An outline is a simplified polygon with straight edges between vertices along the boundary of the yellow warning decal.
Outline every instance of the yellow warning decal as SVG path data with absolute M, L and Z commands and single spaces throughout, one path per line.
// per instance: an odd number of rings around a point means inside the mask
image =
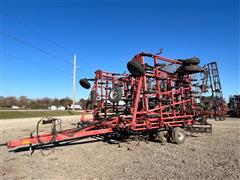
M 30 141 L 29 140 L 25 140 L 21 143 L 24 144 L 30 144 Z

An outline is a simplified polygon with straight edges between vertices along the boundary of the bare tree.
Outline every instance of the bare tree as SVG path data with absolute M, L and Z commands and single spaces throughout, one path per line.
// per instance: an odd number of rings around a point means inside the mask
M 87 104 L 87 100 L 86 100 L 82 98 L 79 100 L 79 103 L 83 110 L 84 108 L 85 110 L 85 108 Z
M 59 99 L 58 98 L 54 98 L 53 101 L 53 105 L 58 106 L 60 105 Z
M 11 97 L 6 97 L 5 100 L 6 106 L 13 106 L 13 105 L 17 106 L 18 104 L 17 98 L 14 96 L 9 96 Z
M 60 99 L 60 102 L 59 100 L 60 104 L 64 106 L 65 107 L 67 107 L 72 104 L 72 100 L 68 97 L 64 97 L 66 98 Z
M 0 107 L 4 107 L 5 105 L 5 101 L 3 96 L 0 96 Z
M 18 99 L 18 104 L 19 106 L 24 108 L 28 107 L 29 103 L 30 105 L 30 100 L 26 97 L 28 96 L 20 96 Z
M 61 105 L 65 107 L 67 107 L 72 104 L 72 100 L 68 97 L 67 97 L 60 99 L 56 98 L 52 99 L 47 97 L 43 98 L 35 99 L 30 99 L 26 96 L 21 96 L 18 98 L 17 98 L 14 96 L 6 97 L 0 96 L 0 107 L 10 107 L 14 105 L 16 106 L 20 106 L 22 108 L 42 109 L 46 109 L 50 106 L 53 105 L 57 106 Z M 83 106 L 85 106 L 85 102 L 83 100 L 82 105 Z

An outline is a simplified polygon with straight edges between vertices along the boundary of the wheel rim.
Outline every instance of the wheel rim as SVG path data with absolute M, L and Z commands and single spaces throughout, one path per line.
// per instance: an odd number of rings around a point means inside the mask
M 184 140 L 184 136 L 183 133 L 179 132 L 177 133 L 177 137 L 179 141 L 183 141 Z
M 118 95 L 116 91 L 115 90 L 111 92 L 113 93 L 110 94 L 111 99 L 116 99 Z

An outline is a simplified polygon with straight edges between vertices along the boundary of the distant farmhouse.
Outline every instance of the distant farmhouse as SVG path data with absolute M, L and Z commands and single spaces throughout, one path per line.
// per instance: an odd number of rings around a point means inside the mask
M 63 110 L 67 109 L 63 106 L 57 106 L 51 105 L 53 106 L 49 106 L 48 109 L 51 110 Z
M 82 110 L 82 107 L 81 106 L 76 104 L 77 105 L 72 105 L 74 104 L 70 105 L 66 108 L 69 109 Z

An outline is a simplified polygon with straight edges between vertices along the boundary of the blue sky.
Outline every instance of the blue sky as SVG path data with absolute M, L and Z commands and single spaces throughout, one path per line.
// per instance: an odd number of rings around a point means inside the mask
M 239 1 L 235 0 L 203 1 L 163 1 L 159 0 L 141 1 L 127 0 L 119 1 L 102 0 L 96 1 L 64 1 L 54 0 L 43 1 L 9 0 L 1 2 L 1 32 L 0 36 L 1 40 L 1 95 L 6 96 L 16 96 L 25 95 L 31 98 L 46 97 L 55 97 L 60 98 L 72 95 L 72 68 L 73 52 L 77 53 L 77 80 L 83 77 L 93 77 L 95 69 L 101 69 L 109 71 L 124 72 L 128 61 L 139 51 L 158 52 L 159 48 L 164 48 L 164 56 L 172 58 L 187 58 L 195 56 L 201 57 L 201 65 L 213 61 L 218 61 L 224 97 L 240 93 L 239 54 Z M 86 97 L 89 91 L 82 89 L 77 83 L 77 98 Z M 46 54 L 47 51 L 52 55 Z M 42 49 L 44 53 L 38 50 Z

